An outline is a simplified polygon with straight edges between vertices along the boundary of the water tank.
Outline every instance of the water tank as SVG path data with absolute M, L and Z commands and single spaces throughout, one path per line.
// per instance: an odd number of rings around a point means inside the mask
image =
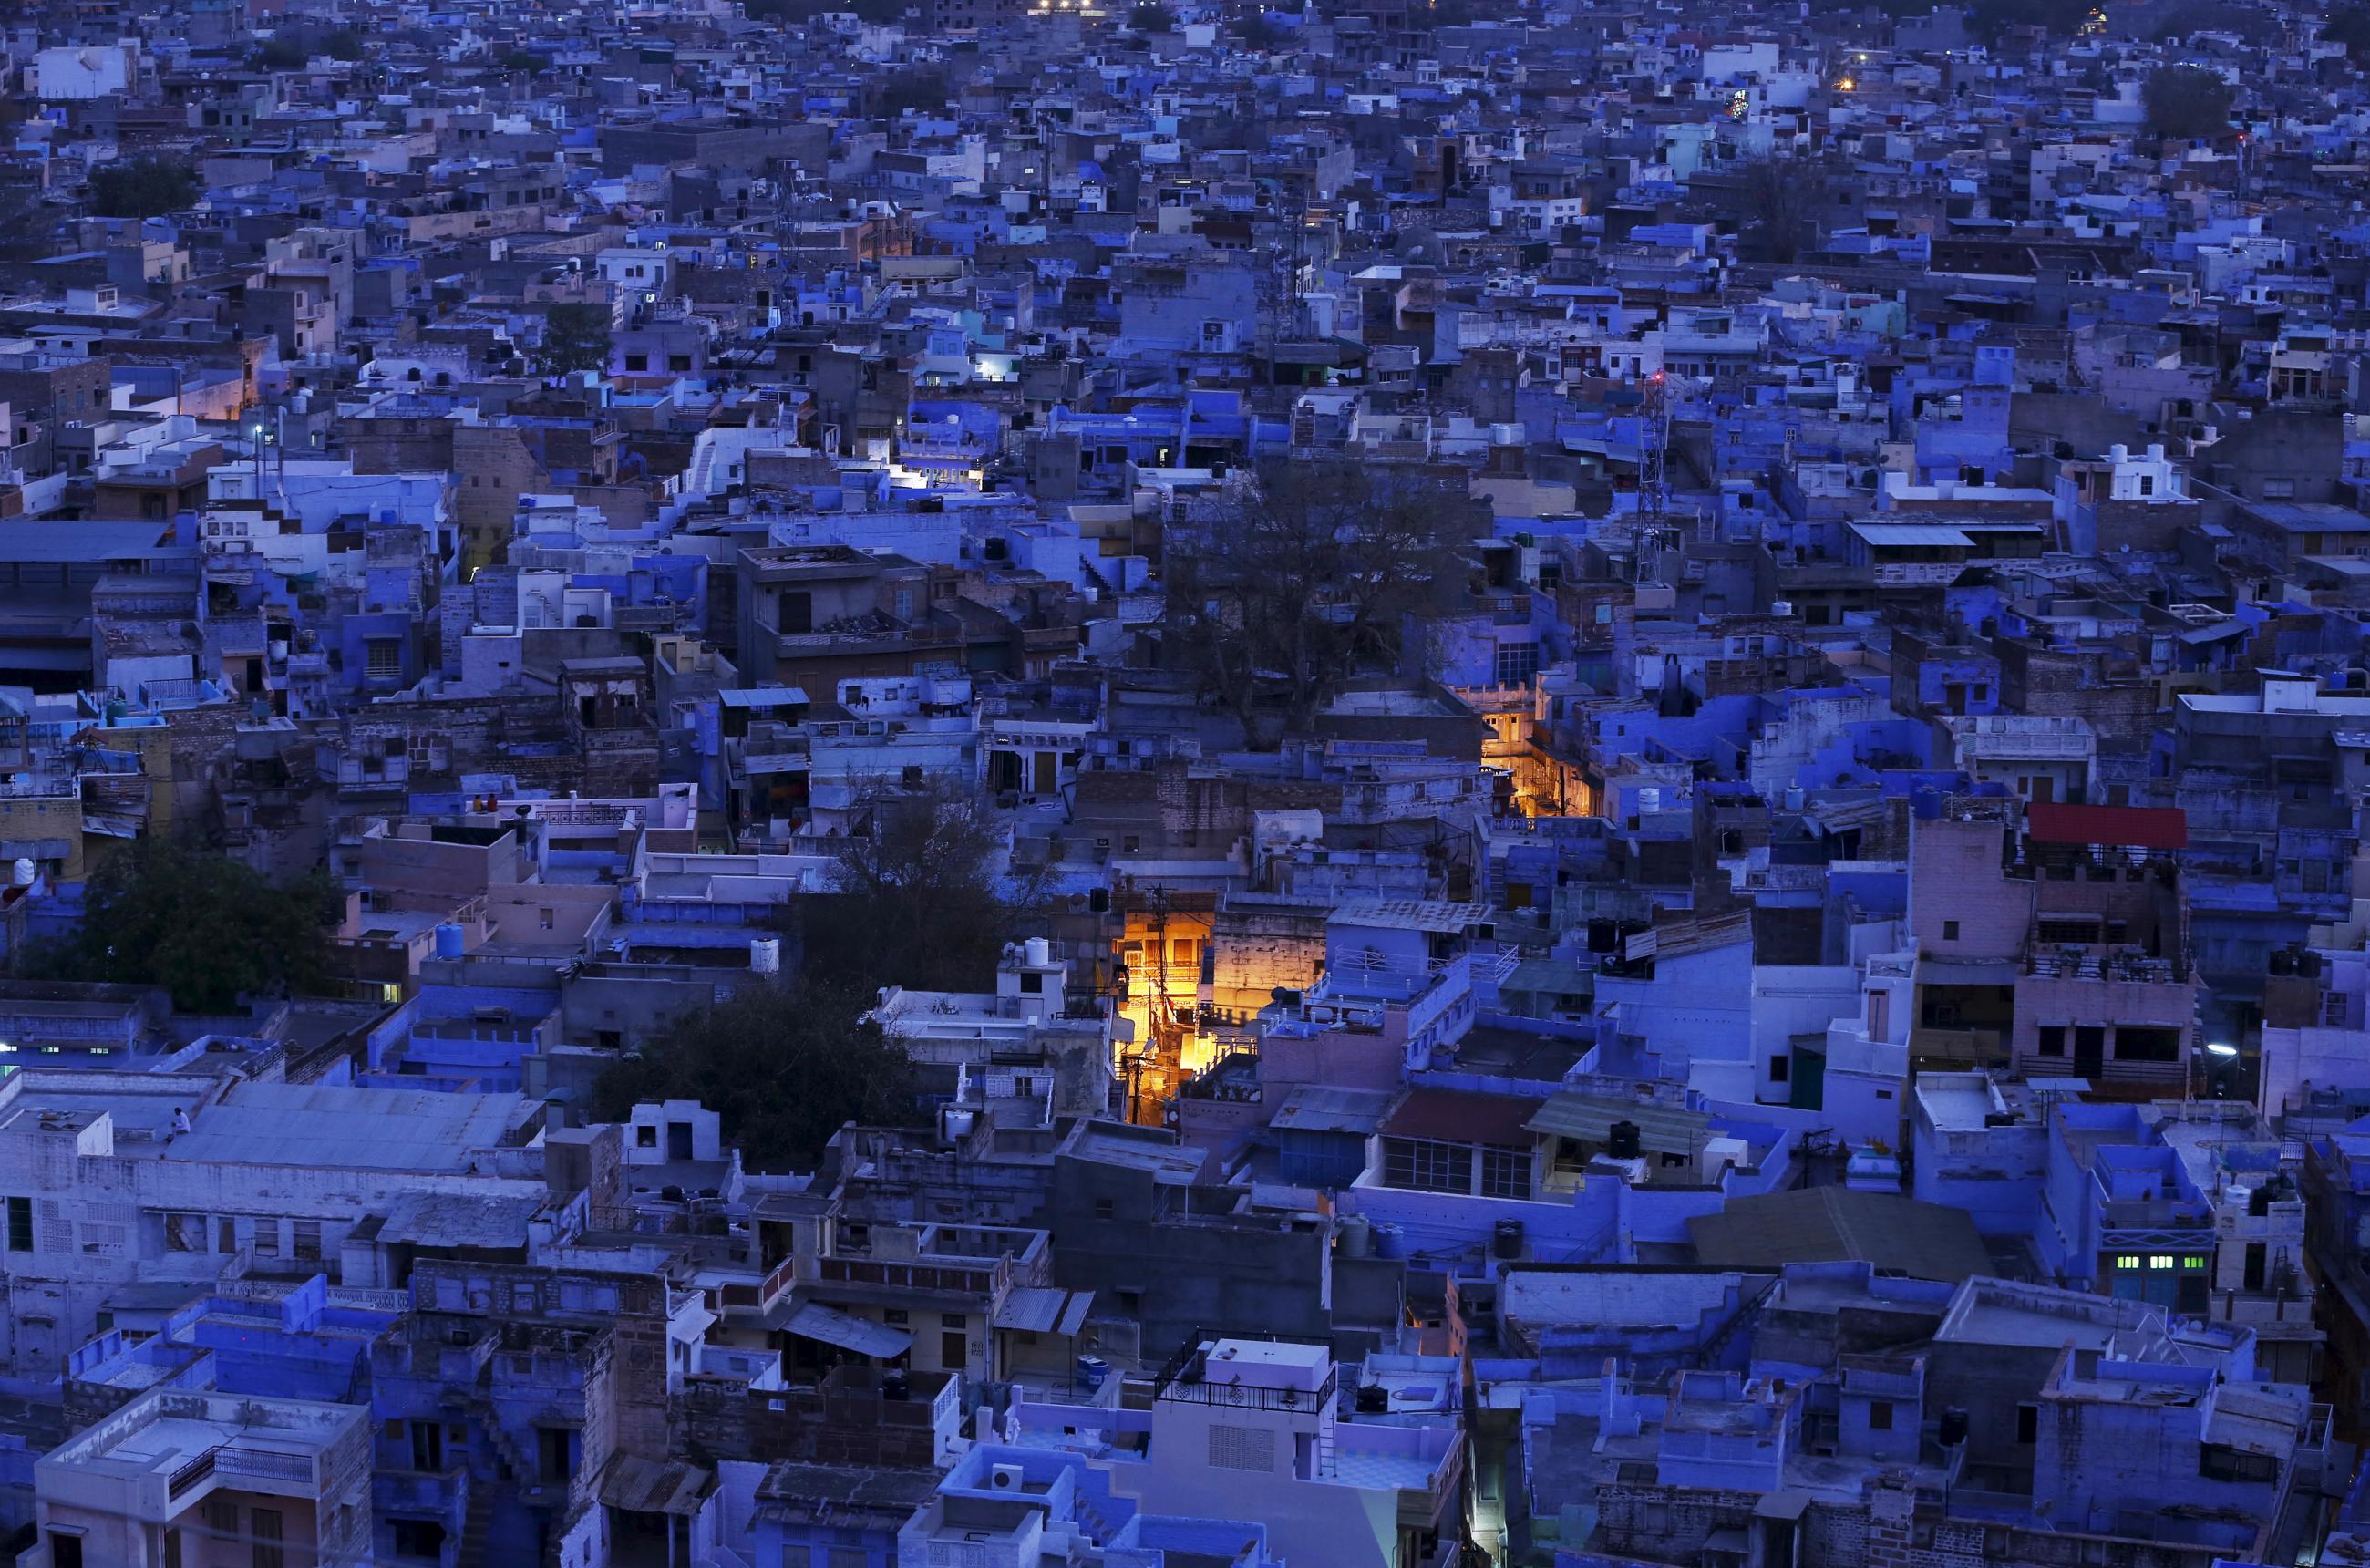
M 1110 1365 L 1100 1356 L 1082 1354 L 1076 1358 L 1075 1368 L 1076 1382 L 1082 1390 L 1089 1392 L 1099 1390 L 1110 1376 Z
M 433 934 L 433 955 L 440 960 L 457 960 L 463 957 L 466 950 L 466 929 L 459 924 L 447 922 L 437 925 Z
M 1661 809 L 1662 798 L 1660 789 L 1651 786 L 1640 788 L 1638 792 L 1638 813 L 1641 817 L 1658 813 Z
M 2316 978 L 2322 973 L 2323 958 L 2318 950 L 2307 949 L 2296 955 L 2295 969 L 2297 975 L 2307 978 Z
M 1371 1222 L 1363 1215 L 1348 1215 L 1341 1219 L 1339 1228 L 1339 1245 L 1340 1253 L 1344 1258 L 1362 1259 L 1369 1256 L 1372 1241 Z
M 1964 1445 L 1969 1434 L 1969 1414 L 1962 1407 L 1945 1407 L 1939 1421 L 1938 1442 L 1946 1449 Z
M 19 858 L 14 861 L 12 871 L 12 885 L 21 889 L 32 887 L 37 878 L 37 868 L 32 859 Z
M 1523 1256 L 1524 1242 L 1524 1224 L 1520 1218 L 1505 1218 L 1496 1221 L 1493 1228 L 1492 1256 L 1500 1260 L 1518 1260 Z
M 1615 1159 L 1636 1159 L 1641 1155 L 1641 1132 L 1637 1124 L 1624 1120 L 1613 1123 L 1608 1130 L 1606 1152 Z
M 779 969 L 780 945 L 778 938 L 758 938 L 751 940 L 749 946 L 749 967 L 754 974 L 770 975 L 777 974 Z
M 945 1113 L 946 1134 L 949 1140 L 960 1140 L 968 1136 L 972 1131 L 974 1124 L 974 1113 L 968 1109 L 950 1109 Z
M 1374 1225 L 1372 1228 L 1373 1255 L 1379 1258 L 1394 1259 L 1402 1256 L 1403 1234 L 1401 1228 L 1396 1224 L 1385 1222 Z
M 1046 938 L 1031 937 L 1027 940 L 1025 946 L 1025 964 L 1030 968 L 1045 968 L 1051 963 L 1050 943 Z
M 2295 955 L 2284 948 L 2272 950 L 2268 961 L 2269 973 L 2275 976 L 2285 976 L 2294 974 L 2295 966 Z

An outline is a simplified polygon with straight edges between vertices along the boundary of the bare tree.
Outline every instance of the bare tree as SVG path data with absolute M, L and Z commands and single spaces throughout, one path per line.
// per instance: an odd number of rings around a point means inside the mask
M 1743 166 L 1741 190 L 1747 220 L 1760 230 L 1760 247 L 1768 259 L 1780 265 L 1793 263 L 1801 249 L 1806 228 L 1814 231 L 1826 202 L 1829 183 L 1824 167 L 1809 161 L 1763 156 Z
M 1172 529 L 1168 550 L 1173 625 L 1180 629 L 1187 659 L 1213 695 L 1238 718 L 1255 744 L 1263 740 L 1258 709 L 1265 698 L 1281 698 L 1286 732 L 1305 732 L 1338 684 L 1363 668 L 1396 666 L 1404 617 L 1432 603 L 1442 585 L 1464 582 L 1462 549 L 1476 536 L 1479 509 L 1467 500 L 1392 471 L 1342 463 L 1267 465 L 1234 498 Z

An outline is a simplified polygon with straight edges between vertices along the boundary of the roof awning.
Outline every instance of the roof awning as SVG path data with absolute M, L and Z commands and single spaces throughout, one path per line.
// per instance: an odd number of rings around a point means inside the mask
M 1076 1292 L 1053 1287 L 1017 1287 L 1010 1291 L 994 1317 L 992 1326 L 996 1330 L 1075 1335 L 1083 1325 L 1093 1300 L 1092 1292 Z
M 784 1326 L 788 1332 L 876 1359 L 888 1360 L 905 1354 L 913 1343 L 911 1333 L 817 1303 L 810 1302 L 800 1307 Z
M 1701 1147 L 1708 1135 L 1709 1118 L 1701 1113 L 1663 1105 L 1601 1099 L 1565 1090 L 1543 1104 L 1526 1124 L 1527 1130 L 1602 1144 L 1609 1141 L 1611 1127 L 1625 1121 L 1639 1128 L 1640 1150 L 1690 1156 Z
M 684 1462 L 661 1463 L 622 1452 L 615 1456 L 602 1476 L 598 1491 L 603 1505 L 624 1512 L 691 1517 L 700 1513 L 713 1486 L 714 1472 Z

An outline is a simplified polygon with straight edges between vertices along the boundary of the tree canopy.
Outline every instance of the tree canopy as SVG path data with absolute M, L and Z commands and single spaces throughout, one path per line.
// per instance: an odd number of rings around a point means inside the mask
M 1461 552 L 1474 536 L 1470 506 L 1386 469 L 1341 462 L 1262 466 L 1253 484 L 1200 515 L 1173 526 L 1168 536 L 1172 624 L 1181 628 L 1184 656 L 1214 697 L 1237 716 L 1257 744 L 1262 741 L 1260 704 L 1270 697 L 1281 698 L 1287 732 L 1303 732 L 1340 683 L 1362 669 L 1398 667 L 1403 617 L 1429 605 L 1442 583 L 1465 581 Z
M 547 307 L 544 335 L 536 351 L 536 362 L 543 375 L 558 375 L 606 367 L 613 345 L 612 314 L 604 305 L 562 301 Z
M 927 990 L 981 990 L 992 985 L 998 957 L 1022 913 L 1005 903 L 995 874 L 1005 838 L 998 824 L 967 795 L 942 782 L 909 790 L 882 781 L 864 789 L 857 802 L 858 830 L 840 842 L 834 893 L 806 900 L 799 925 L 805 972 L 870 993 L 891 985 Z
M 143 156 L 102 165 L 92 171 L 89 180 L 92 210 L 101 216 L 140 219 L 177 212 L 194 205 L 203 190 L 195 170 L 186 163 L 153 156 Z
M 2201 139 L 2216 135 L 2227 128 L 2235 92 L 2227 80 L 2213 70 L 2194 65 L 2169 65 L 2152 71 L 2144 86 L 2144 102 L 2148 130 L 2160 136 L 2180 139 Z
M 870 999 L 844 986 L 767 980 L 746 985 L 724 1003 L 680 1017 L 657 1041 L 611 1065 L 595 1084 L 595 1113 L 604 1120 L 623 1120 L 637 1102 L 694 1098 L 719 1115 L 723 1136 L 738 1145 L 750 1168 L 767 1170 L 812 1170 L 830 1137 L 847 1121 L 903 1124 L 914 1112 L 914 1063 L 903 1045 L 874 1024 L 857 1021 Z
M 326 877 L 316 875 L 291 888 L 279 888 L 243 862 L 162 839 L 144 837 L 105 861 L 86 882 L 83 924 L 76 938 L 36 958 L 35 966 L 58 978 L 162 986 L 180 1009 L 197 1012 L 234 1011 L 242 997 L 276 995 L 316 986 L 322 977 L 328 951 L 325 924 L 335 893 Z

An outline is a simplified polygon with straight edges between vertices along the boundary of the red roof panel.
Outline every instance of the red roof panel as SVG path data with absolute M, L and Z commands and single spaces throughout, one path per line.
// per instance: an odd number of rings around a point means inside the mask
M 2136 847 L 2157 850 L 2180 850 L 2188 846 L 2185 811 L 2181 809 L 2042 803 L 2030 806 L 2027 820 L 2030 837 L 2046 843 Z

